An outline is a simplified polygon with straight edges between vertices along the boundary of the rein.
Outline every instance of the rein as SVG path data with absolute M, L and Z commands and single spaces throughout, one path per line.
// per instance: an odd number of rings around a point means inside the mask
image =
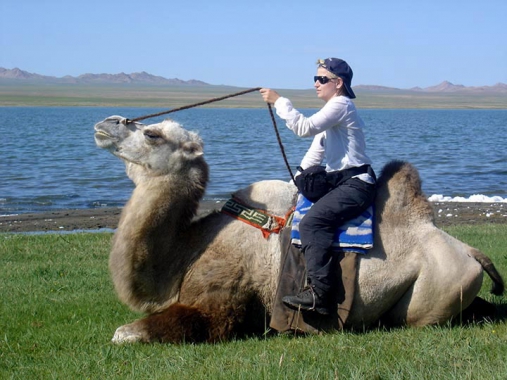
M 261 87 L 257 87 L 220 97 L 210 99 L 206 101 L 184 106 L 177 108 L 157 113 L 147 115 L 139 117 L 132 119 L 127 119 L 125 123 L 128 124 L 134 122 L 167 114 L 174 112 L 183 110 L 219 101 L 227 99 L 233 97 L 246 94 L 252 92 L 257 91 L 261 89 Z M 287 159 L 285 152 L 278 130 L 271 104 L 267 103 L 272 122 L 278 142 L 283 158 L 292 180 L 294 183 L 294 177 Z

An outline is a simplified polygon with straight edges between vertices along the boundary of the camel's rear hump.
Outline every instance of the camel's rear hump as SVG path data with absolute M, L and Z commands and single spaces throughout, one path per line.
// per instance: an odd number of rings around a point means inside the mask
M 405 225 L 414 221 L 418 223 L 423 222 L 434 222 L 434 216 L 433 209 L 422 190 L 422 182 L 420 178 L 418 170 L 411 164 L 403 161 L 394 160 L 384 165 L 377 183 L 376 209 L 379 222 L 384 219 L 389 219 L 390 223 Z

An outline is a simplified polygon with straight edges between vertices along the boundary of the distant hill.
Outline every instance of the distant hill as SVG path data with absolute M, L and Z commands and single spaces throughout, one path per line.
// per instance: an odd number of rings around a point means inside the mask
M 439 93 L 469 93 L 467 94 L 480 93 L 502 93 L 507 94 L 507 84 L 502 83 L 498 83 L 492 86 L 467 87 L 459 84 L 457 85 L 448 81 L 444 81 L 437 85 L 424 88 L 416 87 L 408 89 L 403 89 L 391 87 L 368 85 L 363 85 L 353 86 L 353 89 L 366 92 L 389 92 L 393 93 L 398 92 L 416 92 Z
M 7 69 L 0 67 L 0 80 L 33 82 L 42 83 L 52 83 L 56 84 L 60 83 L 77 84 L 137 84 L 191 86 L 206 86 L 210 84 L 194 79 L 186 81 L 177 78 L 169 79 L 159 76 L 152 75 L 145 72 L 126 74 L 127 73 L 111 74 L 84 74 L 77 77 L 69 76 L 60 77 L 46 76 L 28 72 L 17 68 L 11 69 Z
M 133 73 L 129 74 L 124 73 L 114 74 L 93 74 L 89 73 L 80 75 L 76 77 L 70 76 L 59 77 L 41 75 L 25 71 L 18 68 L 11 69 L 7 69 L 0 67 L 0 81 L 7 81 L 11 83 L 28 82 L 55 84 L 61 83 L 68 84 L 131 84 L 154 85 L 177 86 L 213 86 L 205 82 L 193 79 L 187 81 L 176 78 L 170 79 L 150 74 L 146 72 Z M 462 85 L 445 81 L 437 85 L 424 88 L 416 87 L 408 89 L 403 89 L 392 87 L 373 85 L 361 85 L 353 86 L 353 89 L 363 93 L 410 93 L 414 92 L 421 93 L 432 93 L 481 94 L 507 94 L 507 84 L 502 83 L 498 83 L 492 86 L 467 87 Z

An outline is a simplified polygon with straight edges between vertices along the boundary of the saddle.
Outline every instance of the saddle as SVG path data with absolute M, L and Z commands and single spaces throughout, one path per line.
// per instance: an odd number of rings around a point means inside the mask
M 273 305 L 270 327 L 280 332 L 285 332 L 290 330 L 308 333 L 317 333 L 322 331 L 339 330 L 344 328 L 354 299 L 357 268 L 357 253 L 352 251 L 335 251 L 333 260 L 338 281 L 335 291 L 336 297 L 336 312 L 326 316 L 310 311 L 297 311 L 289 308 L 281 301 L 284 296 L 297 294 L 304 288 L 306 280 L 306 272 L 304 256 L 301 250 L 291 243 L 291 228 L 284 228 L 280 234 L 282 253 L 280 272 L 278 281 L 278 285 Z
M 292 310 L 283 304 L 282 300 L 284 296 L 297 294 L 304 288 L 306 279 L 306 267 L 303 254 L 299 247 L 298 242 L 297 224 L 311 205 L 299 199 L 297 207 L 289 212 L 284 218 L 268 214 L 264 211 L 252 208 L 237 198 L 230 198 L 220 211 L 261 230 L 262 234 L 266 239 L 272 233 L 279 233 L 282 256 L 281 257 L 278 283 L 270 323 L 270 327 L 280 332 L 292 330 L 310 333 L 317 333 L 321 331 L 340 330 L 345 326 L 354 299 L 356 276 L 357 270 L 356 265 L 358 253 L 364 253 L 364 244 L 358 246 L 357 236 L 361 238 L 362 234 L 354 234 L 350 236 L 346 233 L 340 233 L 346 238 L 341 240 L 342 244 L 335 246 L 333 261 L 338 281 L 335 291 L 336 297 L 336 312 L 326 316 L 313 312 Z M 366 220 L 370 220 L 371 215 L 352 225 L 353 232 Z M 368 235 L 366 248 L 370 248 L 369 241 L 372 235 Z M 345 228 L 344 232 L 351 231 Z M 349 241 L 352 236 L 353 241 Z M 354 248 L 350 249 L 351 244 Z M 360 243 L 364 243 L 361 239 Z

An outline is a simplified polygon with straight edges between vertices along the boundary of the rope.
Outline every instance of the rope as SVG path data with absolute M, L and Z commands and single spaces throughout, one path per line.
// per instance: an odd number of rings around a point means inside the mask
M 283 158 L 289 173 L 294 184 L 295 184 L 295 179 L 290 167 L 289 163 L 284 150 L 283 144 L 280 137 L 272 108 L 271 104 L 267 103 L 269 111 L 271 117 L 275 132 L 279 145 Z
M 183 110 L 203 105 L 233 97 L 246 94 L 252 92 L 260 90 L 262 88 L 258 87 L 235 93 L 221 97 L 213 98 L 209 100 L 189 105 L 184 106 L 166 111 L 161 112 L 144 116 L 129 120 L 127 120 L 127 123 L 134 122 L 142 120 L 167 114 L 174 112 Z
M 257 87 L 220 97 L 210 99 L 206 101 L 184 106 L 177 108 L 157 113 L 147 115 L 139 117 L 132 119 L 127 119 L 126 124 L 171 113 L 215 102 L 227 99 L 233 97 L 246 94 L 252 92 L 257 91 L 261 89 L 261 87 Z M 277 139 L 283 158 L 290 175 L 293 182 L 295 182 L 294 177 L 287 159 L 283 145 L 278 130 L 271 104 L 267 103 L 268 108 Z

